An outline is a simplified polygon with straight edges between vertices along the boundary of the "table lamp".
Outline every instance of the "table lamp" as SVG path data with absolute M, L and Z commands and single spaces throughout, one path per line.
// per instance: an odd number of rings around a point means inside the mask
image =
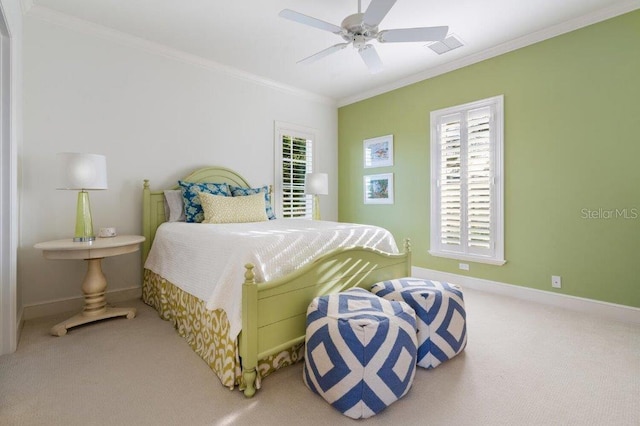
M 325 173 L 307 173 L 305 177 L 305 193 L 313 195 L 313 220 L 320 220 L 319 195 L 328 195 L 328 175 Z
M 102 155 L 79 153 L 57 153 L 58 173 L 58 185 L 57 189 L 72 190 L 81 190 L 78 194 L 77 203 L 75 233 L 73 240 L 75 242 L 85 242 L 95 240 L 92 221 L 88 190 L 107 190 L 107 182 L 106 157 Z

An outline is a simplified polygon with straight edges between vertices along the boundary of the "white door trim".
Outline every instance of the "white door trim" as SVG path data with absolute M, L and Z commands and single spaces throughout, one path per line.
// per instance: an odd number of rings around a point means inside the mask
M 12 40 L 3 3 L 0 2 L 0 131 L 0 232 L 2 236 L 0 244 L 0 355 L 15 351 L 17 344 L 17 278 L 16 280 L 18 219 L 17 200 L 17 144 L 13 125 L 14 97 L 12 81 L 16 76 L 12 75 Z

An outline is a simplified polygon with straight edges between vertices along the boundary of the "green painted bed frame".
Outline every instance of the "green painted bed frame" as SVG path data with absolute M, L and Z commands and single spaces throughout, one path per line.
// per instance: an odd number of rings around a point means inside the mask
M 242 366 L 245 396 L 250 397 L 256 393 L 257 364 L 260 360 L 304 342 L 305 337 L 307 308 L 314 297 L 341 291 L 357 286 L 367 289 L 376 282 L 411 275 L 411 256 L 409 240 L 405 240 L 403 254 L 390 254 L 377 250 L 360 247 L 341 248 L 322 255 L 312 262 L 284 277 L 268 282 L 256 283 L 252 264 L 245 265 L 245 279 L 242 292 L 242 327 L 238 343 Z M 149 181 L 145 179 L 143 190 L 143 233 L 146 238 L 143 247 L 143 266 L 149 252 L 158 226 L 165 221 L 163 191 L 150 191 Z M 250 187 L 246 180 L 232 170 L 219 167 L 206 167 L 195 171 L 181 180 L 192 182 L 228 183 L 235 186 Z

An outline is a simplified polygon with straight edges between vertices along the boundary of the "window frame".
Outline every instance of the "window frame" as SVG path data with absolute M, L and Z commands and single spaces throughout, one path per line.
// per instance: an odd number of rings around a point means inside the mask
M 430 245 L 429 254 L 433 256 L 496 265 L 502 265 L 506 263 L 504 256 L 504 95 L 493 97 L 430 112 L 430 155 L 431 178 Z M 439 132 L 440 119 L 455 114 L 466 114 L 471 111 L 487 107 L 491 109 L 490 127 L 491 188 L 490 225 L 490 234 L 491 248 L 485 253 L 477 253 L 468 244 L 460 244 L 460 249 L 455 250 L 442 243 L 441 220 L 441 193 L 440 188 L 441 144 L 439 138 Z M 461 190 L 461 215 L 466 216 L 466 190 Z M 461 221 L 461 239 L 467 241 L 462 237 L 468 235 L 468 227 L 465 218 Z M 461 146 L 461 157 L 467 152 L 467 141 L 465 136 Z M 462 176 L 466 177 L 467 170 L 465 166 L 461 166 Z M 463 186 L 468 183 L 463 177 Z M 468 129 L 465 127 L 461 134 Z
M 277 218 L 285 218 L 284 207 L 284 177 L 283 162 L 284 158 L 283 153 L 283 137 L 286 136 L 305 139 L 310 144 L 311 160 L 307 165 L 305 173 L 311 173 L 315 170 L 316 156 L 316 130 L 306 127 L 298 125 L 276 121 L 274 135 L 275 156 L 274 160 L 275 180 L 274 197 L 276 201 L 275 206 Z M 305 212 L 304 216 L 293 216 L 293 218 L 298 218 L 313 219 L 313 200 L 312 195 L 305 194 Z

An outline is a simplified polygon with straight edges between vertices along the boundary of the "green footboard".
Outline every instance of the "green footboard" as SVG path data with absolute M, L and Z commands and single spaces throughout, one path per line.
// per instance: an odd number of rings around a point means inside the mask
M 242 360 L 245 396 L 250 397 L 255 394 L 256 367 L 258 360 L 304 341 L 306 328 L 306 309 L 314 297 L 341 291 L 354 287 L 361 287 L 368 290 L 375 282 L 411 275 L 411 259 L 409 242 L 405 240 L 405 249 L 403 254 L 388 254 L 380 251 L 360 247 L 342 248 L 326 254 L 288 276 L 270 282 L 256 283 L 254 278 L 253 265 L 246 265 L 245 282 L 243 286 L 242 329 L 239 339 L 239 349 Z

